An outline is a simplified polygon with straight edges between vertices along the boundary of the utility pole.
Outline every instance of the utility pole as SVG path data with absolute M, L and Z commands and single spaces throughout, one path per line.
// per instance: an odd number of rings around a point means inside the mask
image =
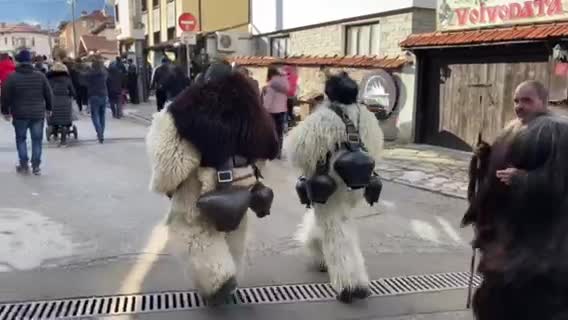
M 138 32 L 134 32 L 135 36 L 134 43 L 136 59 L 136 64 L 138 72 L 138 93 L 139 101 L 148 101 L 148 97 L 149 95 L 148 90 L 149 84 L 147 80 L 147 67 L 146 62 L 144 58 L 143 52 L 144 48 L 144 39 L 138 39 Z M 142 20 L 142 10 L 141 1 L 147 1 L 145 0 L 130 0 L 130 5 L 131 3 L 133 11 L 132 18 L 132 28 L 139 30 L 144 28 Z
M 74 58 L 77 58 L 78 55 L 77 50 L 77 46 L 76 29 L 75 22 L 76 24 L 75 9 L 75 0 L 67 0 L 70 1 L 72 13 L 72 24 L 73 42 Z

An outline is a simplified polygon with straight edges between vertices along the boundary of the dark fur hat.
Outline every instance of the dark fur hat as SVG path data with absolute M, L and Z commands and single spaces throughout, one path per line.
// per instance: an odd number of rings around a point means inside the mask
M 345 72 L 338 73 L 340 74 L 330 76 L 326 82 L 325 87 L 325 93 L 328 97 L 330 101 L 334 102 L 338 102 L 344 104 L 352 104 L 357 101 L 358 91 L 358 86 L 356 82 Z
M 206 166 L 217 167 L 234 155 L 239 155 L 251 160 L 260 159 L 274 159 L 278 153 L 279 145 L 273 121 L 267 111 L 261 106 L 259 97 L 247 79 L 238 72 L 230 72 L 218 77 L 195 84 L 178 96 L 169 108 L 180 136 L 191 142 L 202 154 L 202 165 Z

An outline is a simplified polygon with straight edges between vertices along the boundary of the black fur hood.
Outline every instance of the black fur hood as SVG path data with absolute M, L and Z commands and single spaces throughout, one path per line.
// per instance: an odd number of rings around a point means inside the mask
M 168 109 L 172 116 L 180 136 L 193 144 L 202 153 L 202 165 L 216 167 L 224 163 L 230 156 L 239 155 L 251 160 L 262 159 L 274 159 L 278 153 L 278 140 L 273 122 L 267 111 L 262 107 L 258 96 L 248 80 L 242 75 L 234 71 L 227 75 L 210 81 L 195 84 L 180 94 Z

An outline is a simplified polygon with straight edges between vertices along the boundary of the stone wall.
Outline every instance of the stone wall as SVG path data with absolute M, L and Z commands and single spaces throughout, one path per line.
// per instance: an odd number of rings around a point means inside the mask
M 303 30 L 290 33 L 289 44 L 289 51 L 291 55 L 299 55 L 303 54 L 316 55 L 344 55 L 344 28 L 338 24 L 315 28 Z
M 426 9 L 415 9 L 412 19 L 413 19 L 412 26 L 412 33 L 423 33 L 432 32 L 436 30 L 436 18 L 434 10 Z
M 412 33 L 412 22 L 413 12 L 408 12 L 386 16 L 380 19 L 380 29 L 381 33 L 380 38 L 380 56 L 394 56 L 402 54 L 399 43 Z
M 385 15 L 367 21 L 371 22 L 378 21 L 380 24 L 380 56 L 395 56 L 403 54 L 398 44 L 412 33 L 427 32 L 435 31 L 435 10 L 415 8 L 408 11 Z M 364 21 L 355 21 L 347 23 L 339 23 L 295 31 L 289 32 L 289 55 L 345 55 L 345 30 L 347 26 L 354 24 L 364 23 Z M 270 37 L 261 37 L 256 39 L 256 55 L 270 55 Z

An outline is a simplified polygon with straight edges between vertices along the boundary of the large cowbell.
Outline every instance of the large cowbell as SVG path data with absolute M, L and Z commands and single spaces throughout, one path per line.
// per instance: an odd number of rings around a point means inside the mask
M 356 133 L 350 133 L 348 136 L 348 141 L 344 150 L 340 151 L 340 154 L 334 162 L 334 169 L 348 187 L 353 190 L 365 188 L 370 182 L 375 165 L 375 161 L 361 146 L 359 135 Z

